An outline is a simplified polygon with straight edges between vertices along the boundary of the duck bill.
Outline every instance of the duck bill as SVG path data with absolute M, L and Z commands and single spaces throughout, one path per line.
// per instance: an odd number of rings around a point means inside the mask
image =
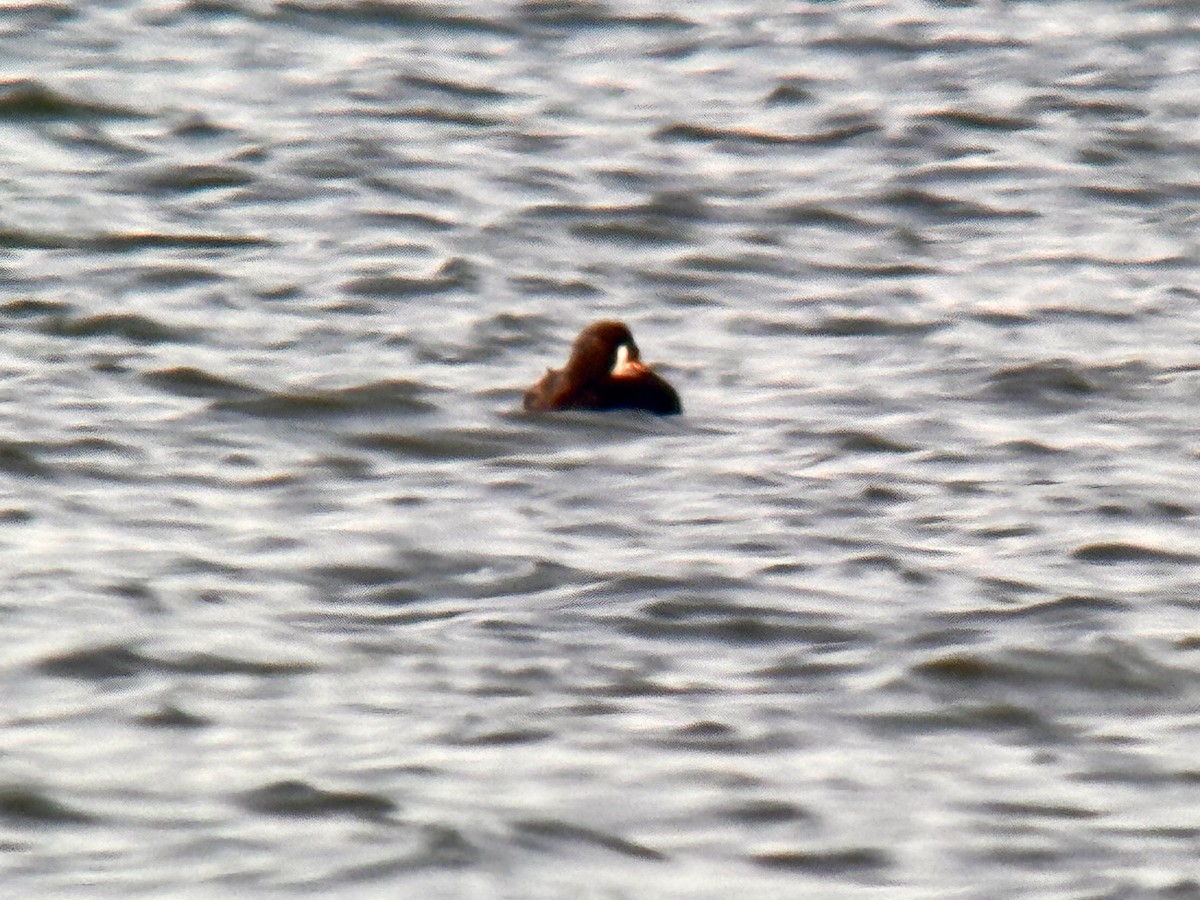
M 638 360 L 630 358 L 630 353 L 628 345 L 623 344 L 618 347 L 616 359 L 610 374 L 615 378 L 628 378 L 642 376 L 650 370 Z

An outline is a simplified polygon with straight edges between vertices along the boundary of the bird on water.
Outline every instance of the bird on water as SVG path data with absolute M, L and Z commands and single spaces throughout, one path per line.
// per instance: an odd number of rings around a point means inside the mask
M 550 370 L 524 395 L 524 408 L 529 411 L 581 410 L 639 410 L 662 415 L 682 413 L 680 398 L 672 386 L 641 361 L 640 352 L 628 327 L 622 322 L 607 320 L 593 323 L 583 330 L 574 342 L 569 360 L 563 369 Z

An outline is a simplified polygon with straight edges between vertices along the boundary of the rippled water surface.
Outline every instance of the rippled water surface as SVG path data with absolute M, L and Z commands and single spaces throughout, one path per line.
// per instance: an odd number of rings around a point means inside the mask
M 154 3 L 30 2 L 0 8 L 0 560 L 0 871 L 6 896 L 671 897 L 1200 897 L 1200 555 L 1196 409 L 1200 380 L 1200 13 L 1188 2 L 490 3 L 452 5 L 386 0 L 188 0 Z M 684 399 L 684 416 L 520 412 L 521 393 L 597 318 L 622 318 Z

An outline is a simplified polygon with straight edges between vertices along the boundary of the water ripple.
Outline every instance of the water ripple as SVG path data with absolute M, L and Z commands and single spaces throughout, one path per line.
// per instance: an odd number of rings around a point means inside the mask
M 18 824 L 46 826 L 84 824 L 96 821 L 95 817 L 56 800 L 43 791 L 30 788 L 11 786 L 0 786 L 0 819 L 5 820 L 12 824 Z
M 785 871 L 828 876 L 858 875 L 881 872 L 893 866 L 891 856 L 881 849 L 866 847 L 853 847 L 845 849 L 813 850 L 786 850 L 765 852 L 753 855 L 753 861 L 763 867 Z
M 1140 563 L 1152 564 L 1157 563 L 1192 564 L 1200 561 L 1200 556 L 1194 553 L 1158 548 L 1123 542 L 1103 542 L 1083 545 L 1072 551 L 1072 557 L 1085 562 L 1101 564 Z
M 437 407 L 423 397 L 429 389 L 412 381 L 388 380 L 341 389 L 275 392 L 256 390 L 249 396 L 241 395 L 240 386 L 223 382 L 214 386 L 224 394 L 240 394 L 219 399 L 212 406 L 213 410 L 233 412 L 263 418 L 291 418 L 311 420 L 322 417 L 400 413 L 407 414 L 429 412 Z M 168 383 L 178 388 L 182 380 L 189 389 L 197 386 L 194 378 L 177 372 L 165 375 Z M 214 388 L 212 378 L 205 378 L 200 386 L 207 390 Z M 158 383 L 163 384 L 163 376 L 159 375 Z
M 831 147 L 840 145 L 864 136 L 881 132 L 880 125 L 869 122 L 831 128 L 817 133 L 802 135 L 793 135 L 770 133 L 748 128 L 725 128 L 687 123 L 678 123 L 664 127 L 654 134 L 657 140 L 665 142 L 679 141 L 705 143 L 713 142 L 725 144 L 767 147 L 789 146 Z
M 63 338 L 81 338 L 114 337 L 141 344 L 154 344 L 195 340 L 196 334 L 193 330 L 169 326 L 153 318 L 137 314 L 113 312 L 81 317 L 54 315 L 39 323 L 39 330 L 48 335 Z
M 396 809 L 396 805 L 388 798 L 369 793 L 323 790 L 301 781 L 280 781 L 243 793 L 237 797 L 239 804 L 251 812 L 276 816 L 309 818 L 333 815 L 349 815 L 370 820 L 387 819 Z
M 306 0 L 280 0 L 274 4 L 273 15 L 286 21 L 368 25 L 400 29 L 437 30 L 453 33 L 458 31 L 505 35 L 512 33 L 513 27 L 503 20 L 457 13 L 439 4 L 384 0 L 342 0 L 338 2 L 310 2 Z
M 377 297 L 393 299 L 424 296 L 469 289 L 476 285 L 477 277 L 475 271 L 468 261 L 456 258 L 448 260 L 429 276 L 365 275 L 350 280 L 343 284 L 343 290 L 352 295 Z
M 174 659 L 167 659 L 146 654 L 126 644 L 112 644 L 97 647 L 89 646 L 47 657 L 38 663 L 37 668 L 41 673 L 60 677 L 95 681 L 129 677 L 137 675 L 166 672 L 182 674 L 276 676 L 297 674 L 311 671 L 313 667 L 306 663 L 244 660 L 204 652 L 188 654 Z
M 22 121 L 112 119 L 140 117 L 142 114 L 130 108 L 79 99 L 50 87 L 40 81 L 19 79 L 0 82 L 0 120 Z
M 557 820 L 541 820 L 531 819 L 516 822 L 513 827 L 521 841 L 546 852 L 558 854 L 564 845 L 595 846 L 622 855 L 645 860 L 667 860 L 666 854 L 645 845 L 611 834 Z

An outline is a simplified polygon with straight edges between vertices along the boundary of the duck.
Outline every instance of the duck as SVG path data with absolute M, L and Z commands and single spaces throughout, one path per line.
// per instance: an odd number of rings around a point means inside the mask
M 566 366 L 560 370 L 548 369 L 545 375 L 525 393 L 523 404 L 525 411 L 591 410 L 595 411 L 638 410 L 660 415 L 681 414 L 682 406 L 678 393 L 670 384 L 641 361 L 639 349 L 627 325 L 614 319 L 595 322 L 583 329 L 575 340 Z

